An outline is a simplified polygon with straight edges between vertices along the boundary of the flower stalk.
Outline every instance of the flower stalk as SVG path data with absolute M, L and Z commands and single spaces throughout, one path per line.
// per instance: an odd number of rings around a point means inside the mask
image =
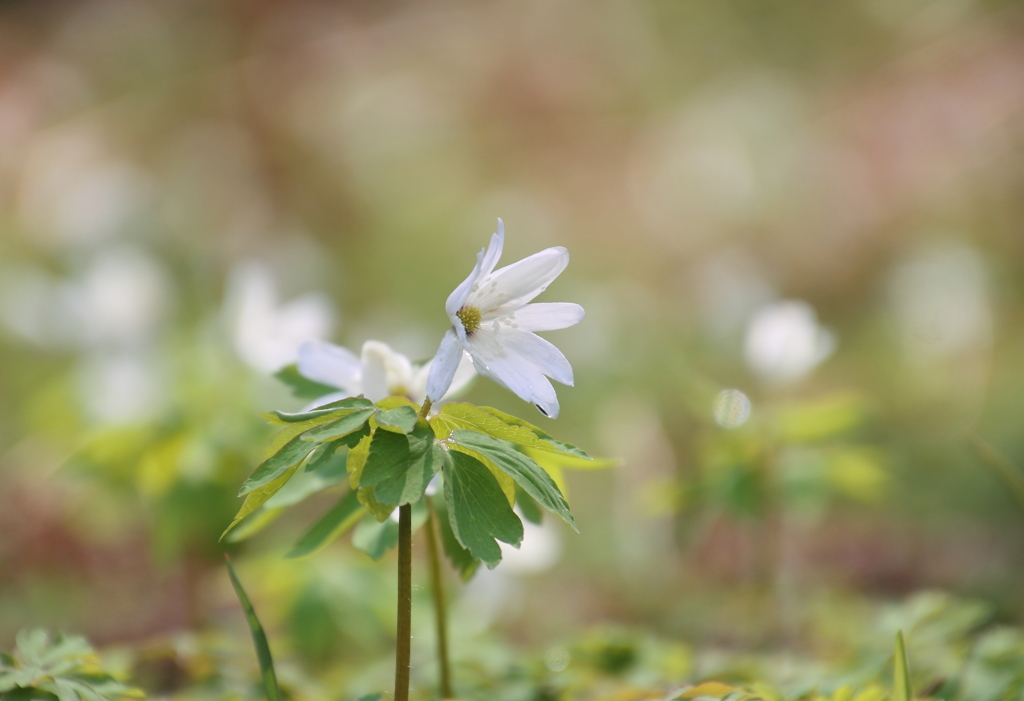
M 432 590 L 435 612 L 435 619 L 437 642 L 437 655 L 439 668 L 440 692 L 443 699 L 453 698 L 448 650 L 446 602 L 441 567 L 439 540 L 437 532 L 438 521 L 432 500 L 429 496 L 425 498 L 427 509 L 427 520 L 426 527 L 429 562 L 431 572 Z
M 412 506 L 407 504 L 399 507 L 398 575 L 396 665 L 394 701 L 408 701 L 409 695 L 411 656 L 411 596 L 412 592 L 411 579 L 411 542 L 412 530 L 411 526 Z

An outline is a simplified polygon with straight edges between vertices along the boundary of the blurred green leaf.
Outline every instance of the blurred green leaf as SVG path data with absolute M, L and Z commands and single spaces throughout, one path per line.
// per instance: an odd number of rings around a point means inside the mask
M 268 701 L 279 701 L 281 697 L 269 644 L 262 626 L 254 609 L 240 581 L 229 557 L 225 556 L 225 560 L 232 584 L 245 614 L 257 654 L 261 670 L 262 678 Z
M 356 490 L 350 490 L 340 501 L 308 530 L 288 553 L 285 557 L 296 558 L 312 554 L 322 549 L 342 535 L 354 525 L 365 512 L 363 507 L 358 500 Z
M 0 654 L 0 699 L 58 699 L 62 701 L 105 701 L 130 697 L 138 698 L 144 696 L 140 690 L 124 685 L 96 667 L 92 649 L 83 637 L 58 634 L 54 639 L 42 629 L 20 631 L 16 637 L 16 647 L 12 654 Z
M 902 631 L 898 631 L 896 635 L 894 657 L 893 686 L 893 701 L 912 701 L 913 697 L 911 686 L 909 667 Z
M 780 441 L 787 443 L 804 443 L 824 440 L 845 434 L 858 427 L 865 421 L 867 414 L 865 403 L 860 395 L 847 393 L 843 393 L 808 402 L 792 405 L 780 410 L 776 420 L 775 428 Z
M 469 455 L 456 451 L 448 451 L 445 455 L 443 470 L 445 500 L 452 531 L 461 545 L 469 550 L 472 555 L 493 569 L 501 560 L 501 551 L 495 538 L 518 547 L 523 537 L 523 525 L 511 508 L 497 481 L 485 465 Z
M 543 512 L 535 500 L 521 487 L 517 484 L 516 489 L 516 505 L 519 507 L 521 515 L 528 521 L 533 524 L 540 525 L 543 519 Z
M 338 388 L 324 385 L 308 379 L 299 373 L 297 364 L 293 363 L 279 370 L 274 376 L 290 388 L 294 396 L 300 399 L 312 400 L 338 391 Z

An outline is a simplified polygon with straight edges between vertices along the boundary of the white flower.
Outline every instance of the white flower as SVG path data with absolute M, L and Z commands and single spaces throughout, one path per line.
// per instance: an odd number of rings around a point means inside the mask
M 299 350 L 298 371 L 305 377 L 325 385 L 338 388 L 340 392 L 325 396 L 316 401 L 315 406 L 351 396 L 362 395 L 375 402 L 390 396 L 404 396 L 417 403 L 422 403 L 426 395 L 427 378 L 432 361 L 419 365 L 413 364 L 406 356 L 391 349 L 387 344 L 373 340 L 364 342 L 360 358 L 348 349 L 320 340 L 305 342 Z M 468 358 L 457 358 L 457 368 L 448 394 L 452 395 L 464 388 L 476 375 Z
M 787 300 L 769 304 L 761 308 L 749 323 L 746 332 L 744 352 L 748 366 L 765 382 L 780 385 L 792 383 L 802 379 L 835 351 L 836 339 L 833 332 L 819 325 L 814 308 L 803 300 Z
M 573 385 L 572 369 L 565 357 L 555 346 L 533 332 L 561 329 L 574 325 L 582 319 L 584 311 L 580 305 L 571 303 L 528 303 L 543 291 L 567 266 L 569 257 L 565 247 L 551 247 L 496 271 L 495 266 L 502 252 L 504 234 L 503 223 L 498 219 L 498 232 L 492 236 L 489 246 L 478 255 L 476 265 L 469 277 L 455 289 L 446 302 L 446 311 L 453 325 L 445 334 L 431 369 L 427 383 L 427 397 L 432 400 L 440 397 L 447 391 L 464 350 L 469 353 L 477 372 L 532 403 L 546 416 L 557 418 L 559 407 L 557 397 L 548 377 L 567 385 Z

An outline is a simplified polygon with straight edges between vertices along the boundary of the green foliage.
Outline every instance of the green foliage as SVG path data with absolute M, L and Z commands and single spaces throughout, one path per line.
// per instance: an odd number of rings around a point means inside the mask
M 119 682 L 96 667 L 92 649 L 83 637 L 58 634 L 52 641 L 47 631 L 36 629 L 17 634 L 15 649 L 12 654 L 0 653 L 0 701 L 13 701 L 20 699 L 43 699 L 55 701 L 110 701 L 130 697 L 139 698 L 143 696 L 142 692 Z
M 470 551 L 472 555 L 493 569 L 501 560 L 501 552 L 496 539 L 518 547 L 523 536 L 523 525 L 508 504 L 497 482 L 486 467 L 473 457 L 461 452 L 451 451 L 444 458 L 444 495 L 452 530 L 461 545 Z
M 290 388 L 294 396 L 300 399 L 309 400 L 324 396 L 337 389 L 308 379 L 299 373 L 297 364 L 293 363 L 278 371 L 274 376 Z
M 316 552 L 325 547 L 349 530 L 365 512 L 365 508 L 358 502 L 356 490 L 350 490 L 340 501 L 309 529 L 289 552 L 286 557 L 293 558 L 302 557 Z
M 267 701 L 280 701 L 281 697 L 268 640 L 254 608 L 239 579 L 230 558 L 225 557 L 228 572 L 234 589 L 245 614 L 247 623 L 250 629 L 260 666 L 261 674 L 267 697 Z
M 893 701 L 912 701 L 913 697 L 910 678 L 909 666 L 905 648 L 903 635 L 902 631 L 898 631 L 895 639 L 893 679 Z
M 478 569 L 480 561 L 473 557 L 472 553 L 460 543 L 452 528 L 445 501 L 443 497 L 434 499 L 437 518 L 441 534 L 442 545 L 446 555 L 454 568 L 464 582 L 469 580 Z
M 429 482 L 440 471 L 444 477 L 442 539 L 452 564 L 464 579 L 471 576 L 480 560 L 493 568 L 502 559 L 497 539 L 517 546 L 523 537 L 523 525 L 511 508 L 517 501 L 527 519 L 540 523 L 542 507 L 577 529 L 560 485 L 562 466 L 606 467 L 609 463 L 593 460 L 576 446 L 556 441 L 538 427 L 502 412 L 465 403 L 448 403 L 429 422 L 418 419 L 418 407 L 402 397 L 391 397 L 375 404 L 355 396 L 309 411 L 297 413 L 271 412 L 262 416 L 283 429 L 269 442 L 264 462 L 252 473 L 240 492 L 248 497 L 224 535 L 246 520 L 246 524 L 232 539 L 246 537 L 274 519 L 270 512 L 295 504 L 309 495 L 336 485 L 347 471 L 352 491 L 315 523 L 288 554 L 294 558 L 318 551 L 347 531 L 362 518 L 353 535 L 353 543 L 376 560 L 397 543 L 397 526 L 389 517 L 400 504 L 420 505 Z
M 461 429 L 452 432 L 450 439 L 454 443 L 481 453 L 500 469 L 514 479 L 517 484 L 541 505 L 561 518 L 571 527 L 578 532 L 575 523 L 564 498 L 549 475 L 545 472 L 531 459 L 522 453 L 518 452 L 510 442 L 482 433 Z
M 376 486 L 374 496 L 381 503 L 400 505 L 416 502 L 421 498 L 430 480 L 440 467 L 443 459 L 443 449 L 436 440 L 429 426 L 423 423 L 408 435 L 379 431 L 373 437 L 367 459 L 360 478 L 360 487 Z

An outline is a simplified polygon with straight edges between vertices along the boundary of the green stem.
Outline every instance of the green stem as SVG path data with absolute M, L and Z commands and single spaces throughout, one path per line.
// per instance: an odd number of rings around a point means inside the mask
M 411 539 L 412 531 L 411 526 L 412 506 L 407 504 L 399 507 L 398 577 L 398 585 L 396 665 L 394 701 L 408 701 L 409 696 L 411 652 Z
M 434 506 L 431 499 L 428 495 L 425 499 L 427 505 L 428 515 L 426 526 L 429 560 L 432 582 L 432 592 L 434 601 L 441 697 L 445 699 L 453 698 L 448 651 L 446 604 L 443 585 L 441 564 L 437 530 L 437 518 Z

